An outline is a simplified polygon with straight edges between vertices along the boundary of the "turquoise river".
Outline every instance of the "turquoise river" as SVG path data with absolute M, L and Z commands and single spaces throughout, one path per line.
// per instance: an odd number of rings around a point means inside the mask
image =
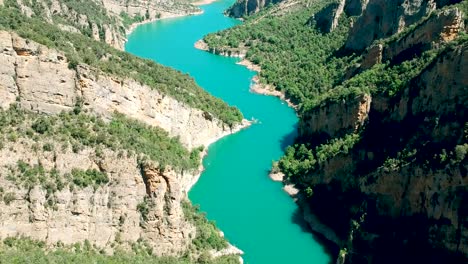
M 247 119 L 256 118 L 259 122 L 240 132 L 222 139 L 211 145 L 208 153 L 203 162 L 206 169 L 188 196 L 194 204 L 199 204 L 209 219 L 214 220 L 230 242 L 244 251 L 244 263 L 259 264 L 294 264 L 309 263 L 324 264 L 330 262 L 330 257 L 322 246 L 312 236 L 297 223 L 300 218 L 297 207 L 293 201 L 282 189 L 281 183 L 271 181 L 267 174 L 273 161 L 280 158 L 285 147 L 292 142 L 296 132 L 297 118 L 293 110 L 276 97 L 257 95 L 249 92 L 251 80 L 255 73 L 236 63 L 238 59 L 217 56 L 194 48 L 194 43 L 207 34 L 234 26 L 240 22 L 225 16 L 221 13 L 234 2 L 231 0 L 223 0 L 201 7 L 205 12 L 201 15 L 161 20 L 140 26 L 130 35 L 126 47 L 127 51 L 139 56 L 152 59 L 164 65 L 169 66 L 191 75 L 199 85 L 212 94 L 239 108 Z

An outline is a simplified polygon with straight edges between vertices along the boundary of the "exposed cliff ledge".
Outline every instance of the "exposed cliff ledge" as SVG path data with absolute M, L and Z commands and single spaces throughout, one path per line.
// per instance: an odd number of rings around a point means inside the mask
M 393 64 L 398 64 L 405 60 L 409 60 L 421 54 L 425 51 L 439 47 L 441 43 L 446 43 L 451 41 L 458 37 L 460 33 L 465 31 L 464 21 L 462 12 L 457 8 L 451 8 L 432 15 L 413 29 L 397 39 L 393 37 L 391 41 L 386 41 L 382 44 L 378 44 L 370 47 L 364 56 L 361 68 L 368 69 L 378 63 L 389 61 Z
M 329 33 L 336 29 L 338 25 L 340 18 L 344 13 L 349 16 L 357 16 L 361 15 L 366 8 L 368 0 L 340 0 L 339 2 L 333 3 L 324 8 L 312 17 L 308 22 L 314 20 L 318 29 L 325 33 Z
M 124 79 L 102 73 L 85 65 L 79 65 L 76 70 L 70 69 L 64 55 L 39 44 L 23 39 L 12 33 L 1 31 L 0 36 L 0 57 L 5 63 L 0 64 L 0 95 L 4 98 L 1 103 L 2 108 L 6 108 L 11 104 L 18 100 L 21 106 L 32 111 L 51 114 L 72 110 L 76 103 L 78 97 L 82 101 L 84 108 L 104 117 L 109 117 L 115 112 L 121 113 L 150 125 L 160 127 L 168 131 L 171 136 L 178 136 L 183 144 L 190 149 L 200 146 L 207 146 L 216 139 L 232 132 L 245 125 L 245 123 L 233 128 L 228 127 L 208 113 L 190 107 L 149 87 L 138 83 L 130 79 Z
M 374 40 L 385 38 L 400 32 L 406 27 L 415 23 L 425 16 L 429 14 L 437 8 L 447 5 L 460 2 L 460 0 L 442 1 L 424 0 L 391 1 L 379 0 L 369 0 L 364 12 L 357 20 L 352 27 L 347 41 L 345 47 L 350 50 L 355 51 L 361 51 L 368 47 Z
M 87 14 L 74 9 L 73 3 L 68 3 L 58 0 L 50 0 L 52 1 L 41 0 L 35 1 L 38 3 L 32 4 L 28 1 L 16 0 L 18 6 L 23 14 L 29 17 L 34 16 L 40 17 L 49 23 L 55 24 L 63 30 L 75 33 L 85 33 L 95 40 L 104 42 L 118 49 L 124 49 L 125 36 L 122 32 L 123 25 L 122 25 L 120 16 L 113 16 L 105 11 L 103 7 L 98 5 L 100 2 L 92 2 L 88 3 L 93 5 L 89 8 L 95 9 L 93 14 Z M 62 19 L 55 21 L 56 17 L 61 17 Z
M 158 1 L 144 0 L 136 0 L 132 1 L 122 0 L 101 0 L 103 6 L 109 11 L 116 15 L 120 15 L 123 11 L 131 16 L 139 15 L 147 17 L 147 19 L 152 19 L 160 17 L 162 18 L 173 15 L 178 15 L 182 16 L 200 12 L 200 9 L 194 6 L 190 5 L 188 1 L 187 2 L 170 0 L 162 0 Z
M 299 128 L 299 136 L 303 138 L 319 140 L 318 139 L 324 140 L 336 137 L 340 137 L 346 134 L 357 132 L 368 122 L 370 108 L 372 100 L 371 96 L 367 95 L 361 95 L 352 100 L 327 103 L 323 106 L 304 113 L 300 121 Z

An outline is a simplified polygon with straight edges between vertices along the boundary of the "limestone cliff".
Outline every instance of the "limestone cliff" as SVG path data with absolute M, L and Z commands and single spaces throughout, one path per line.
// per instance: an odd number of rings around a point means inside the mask
M 191 108 L 184 104 L 149 87 L 130 79 L 125 79 L 105 74 L 84 64 L 78 65 L 77 70 L 69 69 L 67 60 L 63 54 L 28 40 L 23 39 L 12 33 L 2 31 L 0 39 L 0 57 L 5 63 L 0 64 L 0 94 L 2 98 L 1 106 L 5 108 L 18 101 L 23 108 L 40 113 L 54 114 L 72 110 L 79 97 L 85 108 L 101 116 L 108 118 L 116 111 L 152 126 L 158 126 L 169 132 L 170 136 L 177 136 L 186 147 L 190 149 L 201 146 L 207 146 L 214 140 L 235 130 L 203 111 Z
M 393 64 L 397 64 L 415 57 L 419 56 L 425 51 L 436 48 L 442 43 L 446 43 L 455 39 L 459 34 L 465 30 L 463 15 L 458 8 L 452 8 L 440 12 L 436 12 L 423 22 L 418 24 L 415 29 L 404 34 L 398 38 L 394 38 L 390 41 L 386 41 L 382 44 L 378 44 L 369 48 L 363 59 L 361 67 L 364 69 L 368 69 L 378 63 L 389 61 Z
M 338 102 L 328 103 L 322 107 L 318 107 L 313 110 L 307 112 L 302 115 L 299 126 L 299 133 L 301 138 L 313 139 L 320 138 L 323 140 L 341 136 L 358 131 L 363 127 L 368 119 L 372 98 L 368 95 L 362 95 L 347 101 L 343 100 Z M 341 113 L 339 117 L 336 116 L 337 113 Z
M 160 17 L 177 16 L 181 16 L 196 13 L 201 11 L 194 6 L 190 5 L 189 2 L 169 0 L 160 0 L 156 1 L 146 0 L 135 0 L 131 1 L 123 0 L 99 0 L 105 8 L 109 11 L 117 15 L 124 12 L 132 16 L 138 15 L 148 17 L 145 19 L 152 19 Z
M 89 5 L 89 12 L 85 12 L 86 8 L 80 8 L 74 3 L 57 0 L 47 1 L 43 0 L 39 0 L 34 3 L 28 1 L 16 0 L 16 3 L 10 5 L 15 5 L 20 9 L 22 13 L 29 17 L 39 17 L 50 23 L 59 26 L 62 30 L 77 33 L 82 33 L 96 40 L 104 42 L 114 47 L 122 50 L 125 40 L 125 31 L 120 17 L 108 13 L 98 1 L 90 1 L 84 4 Z
M 388 1 L 380 0 L 369 0 L 362 14 L 352 26 L 348 39 L 345 46 L 348 49 L 354 51 L 362 51 L 367 47 L 375 40 L 385 38 L 400 32 L 407 27 L 414 24 L 437 8 L 442 7 L 446 5 L 460 2 L 460 0 L 443 1 L 425 0 Z
M 263 8 L 271 4 L 275 4 L 284 1 L 282 0 L 238 0 L 235 4 L 228 9 L 227 12 L 228 15 L 236 18 L 240 18 L 244 16 L 259 12 L 262 8 Z
M 63 30 L 73 32 L 80 32 L 96 40 L 104 42 L 118 49 L 123 50 L 127 35 L 132 29 L 129 24 L 145 22 L 167 17 L 182 16 L 199 13 L 201 10 L 187 2 L 170 0 L 160 1 L 136 0 L 135 1 L 117 0 L 88 0 L 82 3 L 74 3 L 70 1 L 53 0 L 49 1 L 43 0 L 39 0 L 34 3 L 29 1 L 15 0 L 9 0 L 14 1 L 12 5 L 20 9 L 22 13 L 30 17 L 35 16 L 40 17 L 50 23 L 58 25 Z M 79 5 L 87 5 L 87 7 L 83 7 Z
M 15 236 L 26 236 L 53 244 L 61 242 L 67 245 L 87 240 L 111 253 L 116 244 L 128 244 L 141 240 L 148 241 L 158 255 L 178 255 L 187 250 L 190 243 L 190 238 L 195 237 L 195 228 L 185 220 L 180 203 L 184 199 L 188 189 L 195 177 L 192 173 L 181 173 L 170 169 L 162 170 L 148 165 L 140 168 L 136 155 L 122 155 L 110 150 L 104 150 L 102 155 L 96 157 L 94 149 L 84 149 L 76 153 L 69 148 L 64 149 L 57 145 L 54 152 L 43 152 L 35 150 L 33 146 L 38 143 L 22 138 L 17 141 L 6 144 L 0 152 L 1 159 L 0 166 L 0 179 L 3 196 L 10 195 L 9 200 L 3 199 L 0 208 L 0 217 L 2 221 L 0 228 L 0 238 Z M 76 169 L 86 170 L 95 169 L 108 174 L 109 183 L 98 187 L 91 186 L 84 188 L 68 185 L 55 192 L 51 193 L 37 185 L 31 189 L 26 189 L 13 183 L 7 177 L 17 165 L 20 160 L 31 166 L 41 165 L 45 171 L 55 170 L 59 174 L 64 175 Z M 148 211 L 142 213 L 141 204 L 148 204 Z

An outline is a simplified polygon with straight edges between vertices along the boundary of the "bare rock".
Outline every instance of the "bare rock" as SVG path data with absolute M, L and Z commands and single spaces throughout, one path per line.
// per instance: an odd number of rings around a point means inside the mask
M 309 138 L 314 136 L 318 136 L 328 138 L 357 131 L 366 123 L 369 117 L 369 113 L 372 100 L 371 95 L 362 95 L 347 101 L 330 102 L 324 107 L 318 107 L 305 113 L 299 124 L 299 136 Z
M 402 31 L 404 27 L 411 25 L 418 21 L 423 17 L 431 12 L 435 9 L 435 3 L 431 0 L 406 0 L 402 3 L 398 1 L 370 0 L 369 1 L 364 12 L 354 24 L 350 31 L 345 47 L 350 50 L 355 51 L 361 51 L 368 47 L 375 40 L 390 36 L 394 34 Z

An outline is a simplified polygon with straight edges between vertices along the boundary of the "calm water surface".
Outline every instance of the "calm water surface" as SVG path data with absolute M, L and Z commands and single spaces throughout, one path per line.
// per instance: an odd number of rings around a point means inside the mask
M 273 182 L 268 178 L 268 171 L 273 160 L 279 159 L 286 145 L 291 144 L 296 132 L 297 120 L 294 111 L 277 98 L 252 94 L 249 90 L 251 79 L 256 73 L 236 64 L 237 59 L 218 56 L 197 50 L 192 45 L 206 34 L 234 26 L 240 22 L 222 15 L 223 11 L 232 4 L 232 0 L 223 0 L 204 7 L 204 15 L 164 20 L 140 26 L 130 35 L 125 50 L 142 57 L 149 58 L 193 76 L 198 84 L 212 94 L 239 108 L 247 119 L 255 118 L 260 122 L 234 135 L 226 137 L 210 146 L 208 155 L 203 162 L 206 169 L 197 183 L 188 195 L 194 204 L 200 204 L 202 210 L 206 212 L 209 219 L 214 220 L 230 242 L 245 251 L 244 259 L 246 263 L 257 264 L 292 264 L 311 263 L 324 264 L 330 262 L 330 258 L 321 245 L 316 242 L 311 234 L 304 230 L 297 223 L 297 206 L 281 189 L 281 183 Z

